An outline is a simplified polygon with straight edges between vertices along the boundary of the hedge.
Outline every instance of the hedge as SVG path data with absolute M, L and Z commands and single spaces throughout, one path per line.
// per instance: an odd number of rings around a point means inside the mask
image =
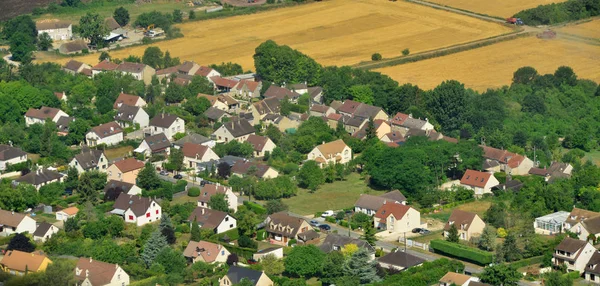
M 258 241 L 262 241 L 266 239 L 267 235 L 266 231 L 263 229 L 259 230 L 258 230 L 256 234 L 256 240 Z
M 492 253 L 473 248 L 467 246 L 438 239 L 439 240 L 432 240 L 430 243 L 431 248 L 436 252 L 445 254 L 449 256 L 457 258 L 463 260 L 481 265 L 486 265 L 492 263 L 493 259 L 493 255 Z
M 254 256 L 252 255 L 257 252 L 257 249 L 247 248 L 245 248 L 229 244 L 222 241 L 209 239 L 207 241 L 223 245 L 229 252 L 245 258 L 246 259 L 250 259 Z
M 187 181 L 183 180 L 178 180 L 174 185 L 173 189 L 173 193 L 177 193 L 185 191 L 186 187 L 188 183 Z
M 244 206 L 248 207 L 249 209 L 255 213 L 260 215 L 263 214 L 267 214 L 267 209 L 262 206 L 256 203 L 251 202 L 247 201 L 244 201 Z
M 580 278 L 581 275 L 579 271 L 572 271 L 574 272 L 569 272 L 565 274 L 563 274 L 563 277 L 566 277 L 572 280 L 574 280 Z
M 544 255 L 541 256 L 537 256 L 525 259 L 520 260 L 515 262 L 509 263 L 513 266 L 518 269 L 526 266 L 540 264 L 542 263 Z
M 230 241 L 238 240 L 237 239 L 239 238 L 239 234 L 237 228 L 236 228 L 225 232 L 211 236 L 210 239 L 215 240 L 222 241 L 223 238 L 226 234 Z

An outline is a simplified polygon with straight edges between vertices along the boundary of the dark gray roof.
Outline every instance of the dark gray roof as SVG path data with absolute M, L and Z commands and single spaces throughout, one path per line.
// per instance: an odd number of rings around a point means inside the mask
M 75 155 L 75 159 L 82 168 L 82 169 L 86 170 L 97 167 L 100 159 L 103 153 L 103 151 L 102 150 L 82 149 L 82 153 Z
M 130 189 L 135 185 L 133 184 L 121 181 L 114 180 L 110 180 L 105 186 L 104 191 L 105 192 L 112 189 L 118 190 L 122 192 L 128 193 Z
M 42 222 L 36 229 L 34 233 L 33 234 L 34 236 L 43 237 L 48 231 L 52 226 L 52 225 L 46 222 Z
M 220 211 L 201 207 L 196 207 L 192 212 L 188 218 L 188 221 L 193 222 L 195 218 L 197 224 L 199 224 L 202 228 L 209 229 L 213 229 L 217 228 L 222 221 L 229 215 L 225 212 Z
M 321 87 L 317 86 L 315 87 L 310 87 L 308 88 L 308 92 L 311 98 L 313 98 L 317 96 L 318 95 L 323 92 L 323 89 Z
M 213 121 L 218 121 L 222 116 L 226 114 L 226 112 L 220 109 L 213 107 L 209 107 L 204 113 L 205 116 L 209 119 Z
M 76 119 L 73 117 L 66 116 L 62 116 L 57 120 L 56 125 L 59 132 L 68 132 L 70 123 L 74 121 Z
M 406 201 L 406 197 L 398 190 L 394 190 L 389 192 L 388 192 L 380 196 L 381 197 L 389 199 L 392 199 L 397 201 L 400 202 Z
M 421 264 L 426 261 L 419 257 L 401 251 L 397 251 L 388 254 L 378 259 L 379 262 L 402 267 L 407 268 Z
M 317 232 L 311 229 L 309 230 L 298 234 L 298 238 L 306 242 L 314 239 L 317 239 L 321 236 Z
M 213 167 L 213 165 L 215 169 L 220 163 L 224 162 L 228 164 L 231 168 L 238 161 L 243 160 L 241 161 L 245 160 L 245 158 L 234 156 L 227 155 L 217 160 L 212 160 L 208 162 L 202 162 L 197 164 L 198 167 L 202 167 L 206 168 L 210 171 Z
M 254 103 L 253 104 L 253 105 L 259 114 L 264 115 L 262 114 L 273 113 L 279 113 L 279 112 L 281 108 L 281 104 L 280 100 L 276 97 L 272 97 L 270 98 L 266 98 L 258 102 Z
M 277 114 L 269 113 L 261 120 L 265 121 L 269 121 L 274 123 L 277 124 L 283 119 L 283 116 Z
M 145 64 L 140 63 L 122 62 L 117 68 L 117 70 L 132 73 L 141 73 L 146 66 Z
M 333 233 L 328 234 L 320 248 L 323 252 L 328 253 L 337 249 L 334 248 L 341 248 L 348 244 L 354 244 L 361 248 L 366 248 L 368 251 L 373 252 L 375 251 L 372 246 L 365 241 L 359 239 L 353 238 L 346 236 Z
M 125 211 L 130 208 L 137 217 L 144 215 L 153 202 L 152 198 L 143 197 L 136 195 L 129 195 L 125 193 L 121 193 L 115 202 L 113 208 L 117 210 L 121 210 Z
M 598 275 L 600 275 L 600 265 L 599 267 L 600 261 L 600 252 L 596 250 L 587 264 L 586 269 L 585 267 L 585 272 L 592 273 Z
M 165 128 L 171 127 L 170 126 L 179 118 L 175 115 L 174 115 L 166 113 L 162 113 L 157 115 L 153 118 L 150 121 L 149 125 L 151 126 L 155 126 Z
M 140 107 L 122 104 L 117 111 L 117 114 L 116 114 L 114 119 L 118 121 L 122 121 L 133 122 L 134 118 L 141 108 Z
M 4 144 L 0 144 L 0 160 L 3 161 L 9 160 L 15 158 L 23 156 L 25 156 L 27 153 L 18 148 L 8 145 Z
M 247 268 L 245 268 L 237 266 L 230 266 L 228 271 L 227 276 L 232 283 L 235 284 L 239 283 L 243 278 L 247 279 L 255 285 L 263 274 L 263 272 Z
M 252 125 L 246 120 L 240 119 L 236 120 L 234 120 L 226 123 L 223 125 L 235 138 L 242 136 L 254 133 L 256 131 Z
M 427 122 L 427 121 L 415 118 L 409 117 L 403 122 L 402 126 L 408 128 L 421 129 Z
M 263 96 L 266 98 L 269 98 L 274 97 L 280 100 L 283 100 L 286 96 L 290 100 L 298 98 L 301 95 L 297 93 L 288 89 L 274 85 L 271 85 L 265 92 Z
M 171 143 L 163 132 L 155 135 L 144 138 L 144 140 L 150 148 L 152 152 L 156 152 L 164 150 L 170 147 Z
M 60 179 L 62 176 L 60 173 L 46 169 L 41 169 L 43 170 L 33 171 L 15 180 L 21 183 L 28 183 L 34 185 L 38 185 Z
M 574 253 L 585 246 L 588 242 L 584 241 L 567 237 L 557 246 L 556 246 L 555 250 L 566 251 L 564 252 Z
M 484 283 L 476 281 L 470 281 L 468 285 L 469 286 L 493 286 L 490 284 Z
M 367 119 L 359 117 L 352 117 L 354 118 L 350 118 L 345 122 L 345 126 L 346 125 L 357 127 L 360 127 Z
M 271 247 L 260 250 L 255 253 L 268 253 L 282 248 L 284 247 L 278 246 L 280 247 L 275 246 L 277 247 Z
M 202 135 L 195 133 L 190 133 L 181 139 L 174 142 L 173 141 L 173 145 L 183 147 L 184 144 L 187 143 L 201 144 L 210 141 L 210 139 Z

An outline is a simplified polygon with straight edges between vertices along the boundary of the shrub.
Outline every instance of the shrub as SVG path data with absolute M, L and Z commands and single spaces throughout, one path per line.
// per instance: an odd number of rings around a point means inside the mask
M 497 231 L 497 236 L 500 238 L 504 238 L 506 237 L 508 233 L 507 232 L 504 228 L 498 228 Z
M 263 214 L 267 214 L 267 209 L 262 206 L 256 203 L 251 202 L 247 201 L 244 201 L 244 205 L 250 209 L 253 212 L 260 215 Z
M 184 180 L 178 180 L 174 186 L 173 188 L 173 192 L 176 193 L 182 192 L 185 191 L 186 185 L 187 187 L 188 182 Z
M 263 229 L 259 230 L 258 230 L 256 234 L 256 240 L 258 241 L 262 241 L 266 239 L 267 235 L 266 231 Z
M 384 251 L 382 250 L 384 249 L 378 248 L 377 248 L 375 252 L 375 257 L 380 257 L 385 255 Z
M 241 236 L 240 236 L 238 240 L 238 244 L 240 247 L 249 248 L 255 248 L 257 247 L 257 243 L 250 238 L 250 237 L 243 235 Z
M 328 222 L 332 223 L 336 223 L 336 221 L 335 217 L 329 216 L 330 217 L 326 217 L 325 220 Z
M 403 56 L 406 56 L 410 54 L 410 50 L 407 48 L 402 51 Z
M 526 266 L 533 265 L 541 264 L 544 258 L 544 256 L 537 256 L 525 259 L 524 259 L 511 263 L 509 263 L 517 269 L 521 268 Z
M 198 187 L 193 187 L 188 189 L 188 196 L 193 197 L 197 197 L 199 196 L 201 191 L 200 190 Z
M 317 218 L 318 217 L 322 217 L 320 216 L 324 213 L 322 212 L 316 212 L 314 217 Z
M 372 61 L 378 61 L 382 59 L 382 55 L 379 53 L 373 53 L 371 57 Z
M 291 246 L 297 244 L 297 240 L 296 239 L 292 239 L 288 241 L 288 246 Z
M 493 255 L 492 253 L 473 248 L 463 245 L 442 240 L 431 240 L 430 244 L 431 248 L 435 250 L 435 252 L 442 253 L 456 258 L 475 263 L 481 265 L 487 265 L 493 261 Z

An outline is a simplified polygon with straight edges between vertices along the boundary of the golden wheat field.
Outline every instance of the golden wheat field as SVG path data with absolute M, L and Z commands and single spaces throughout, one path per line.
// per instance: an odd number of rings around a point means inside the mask
M 253 69 L 253 56 L 255 48 L 266 40 L 271 39 L 280 44 L 286 44 L 307 54 L 323 65 L 347 65 L 370 60 L 372 54 L 378 52 L 385 57 L 400 56 L 403 49 L 408 48 L 413 53 L 471 41 L 511 32 L 510 28 L 497 24 L 401 1 L 395 2 L 384 0 L 331 0 L 275 10 L 249 15 L 204 21 L 185 23 L 179 26 L 185 37 L 154 44 L 164 51 L 169 50 L 172 56 L 176 56 L 184 60 L 193 60 L 200 64 L 208 64 L 226 62 L 236 62 L 242 65 L 244 69 Z M 147 46 L 140 46 L 111 52 L 112 57 L 123 58 L 131 54 L 141 56 Z M 96 64 L 98 57 L 96 53 L 78 59 L 90 64 Z M 61 59 L 55 61 L 64 62 L 69 59 Z
M 567 26 L 558 30 L 559 32 L 563 32 L 573 34 L 584 37 L 591 38 L 600 39 L 600 19 L 596 19 L 582 24 Z
M 564 65 L 572 67 L 580 78 L 585 78 L 600 82 L 600 47 L 567 40 L 542 40 L 535 37 L 528 37 L 500 43 L 485 47 L 437 58 L 430 59 L 412 63 L 378 69 L 377 71 L 388 75 L 400 83 L 409 83 L 416 84 L 425 89 L 432 89 L 443 81 L 453 79 L 464 83 L 466 87 L 481 91 L 491 88 L 510 84 L 514 71 L 523 66 L 531 66 L 537 69 L 539 73 L 553 73 L 557 67 Z
M 503 18 L 507 18 L 512 16 L 518 12 L 527 9 L 536 7 L 542 5 L 554 3 L 564 2 L 567 0 L 529 0 L 525 1 L 521 0 L 488 0 L 484 1 L 480 0 L 427 0 L 427 1 L 464 10 L 492 16 L 498 16 Z

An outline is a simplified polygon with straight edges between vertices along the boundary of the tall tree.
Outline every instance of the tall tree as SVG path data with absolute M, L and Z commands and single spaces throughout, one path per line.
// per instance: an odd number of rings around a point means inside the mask
M 74 267 L 73 263 L 69 260 L 61 259 L 55 259 L 52 263 L 48 265 L 43 275 L 43 280 L 46 285 L 75 285 L 76 280 L 75 280 L 73 268 Z
M 316 276 L 323 270 L 323 263 L 325 258 L 325 254 L 320 249 L 313 245 L 306 246 L 297 246 L 293 248 L 284 261 L 286 271 L 295 276 L 305 278 Z
M 483 231 L 481 235 L 478 243 L 478 247 L 483 250 L 490 251 L 494 250 L 494 248 L 496 244 L 496 231 L 489 226 L 486 226 Z
M 368 284 L 380 281 L 380 278 L 377 274 L 376 266 L 377 262 L 371 260 L 370 254 L 366 248 L 361 248 L 356 252 L 355 252 L 347 262 L 344 268 L 346 275 L 355 277 L 359 280 L 361 285 L 364 284 Z
M 161 181 L 157 174 L 155 169 L 153 165 L 148 162 L 140 172 L 139 172 L 137 180 L 137 185 L 142 188 L 146 190 L 153 190 L 158 189 L 161 185 Z
M 459 241 L 459 237 L 457 227 L 454 225 L 456 224 L 452 224 L 448 232 L 448 236 L 446 240 L 450 242 L 458 243 Z
M 78 183 L 77 190 L 80 195 L 82 200 L 85 201 L 91 202 L 95 202 L 97 198 L 97 191 L 94 187 L 91 176 L 86 173 L 84 173 L 80 178 Z
M 518 247 L 517 242 L 515 235 L 511 232 L 509 232 L 509 233 L 505 239 L 500 250 L 504 253 L 501 254 L 505 261 L 510 262 L 520 260 L 522 257 L 522 252 L 520 248 Z
M 465 114 L 467 110 L 467 94 L 463 84 L 454 80 L 450 80 L 442 83 L 433 90 L 428 99 L 427 106 L 434 119 L 441 125 L 444 132 L 448 132 L 460 129 L 465 121 Z
M 376 235 L 375 237 L 376 232 L 374 228 L 373 224 L 368 222 L 369 223 L 364 224 L 364 232 L 362 238 L 363 239 L 369 243 L 370 245 L 374 246 L 377 240 Z
M 191 240 L 194 241 L 198 242 L 198 241 L 202 240 L 200 229 L 196 219 L 195 217 L 193 223 L 192 221 L 191 232 Z
M 260 263 L 260 264 L 263 268 L 266 274 L 270 276 L 276 276 L 282 274 L 285 269 L 284 263 L 282 259 L 278 259 L 275 255 L 270 254 L 261 258 Z
M 482 282 L 497 286 L 507 286 L 518 285 L 519 280 L 523 277 L 521 273 L 519 273 L 515 267 L 509 264 L 496 264 L 492 266 L 485 267 L 483 272 L 479 276 Z
M 326 269 L 323 274 L 322 281 L 328 283 L 334 283 L 335 279 L 344 275 L 344 268 L 346 261 L 346 259 L 343 254 L 339 251 L 330 251 L 326 256 L 324 260 L 323 269 Z
M 141 254 L 141 259 L 143 260 L 147 267 L 150 267 L 153 263 L 155 259 L 162 250 L 168 246 L 167 242 L 165 238 L 157 228 L 152 234 L 145 244 L 143 250 Z
M 113 17 L 117 23 L 121 26 L 124 26 L 128 24 L 130 20 L 130 16 L 128 10 L 123 7 L 116 8 L 113 14 Z
M 182 150 L 177 148 L 170 148 L 170 152 L 168 160 L 168 164 L 172 166 L 176 171 L 181 171 L 183 167 L 183 163 L 184 157 Z
M 14 237 L 11 238 L 6 249 L 7 250 L 16 250 L 30 253 L 31 252 L 35 251 L 35 244 L 25 235 L 21 233 L 17 233 Z
M 353 100 L 359 102 L 361 102 L 367 104 L 373 104 L 374 102 L 374 95 L 373 91 L 369 85 L 355 85 L 349 88 L 349 90 Z
M 104 23 L 103 18 L 101 18 L 99 14 L 87 12 L 86 14 L 80 18 L 79 25 L 79 34 L 84 38 L 88 39 L 92 45 L 103 45 L 103 37 L 108 34 L 108 29 Z
M 304 163 L 299 172 L 297 178 L 298 182 L 301 187 L 306 188 L 314 192 L 318 189 L 319 186 L 325 183 L 325 177 L 322 171 L 317 162 L 313 160 L 309 160 Z
M 211 209 L 227 212 L 229 211 L 229 206 L 226 195 L 225 194 L 219 193 L 220 194 L 215 194 L 211 196 L 209 200 L 208 205 Z
M 48 49 L 52 48 L 53 39 L 50 37 L 48 33 L 44 32 L 38 36 L 38 48 L 43 51 L 47 51 Z
M 163 57 L 163 53 L 160 48 L 155 46 L 151 46 L 151 47 L 146 48 L 142 57 L 142 63 L 143 63 L 157 69 L 164 67 Z
M 172 244 L 176 242 L 176 238 L 172 222 L 170 216 L 165 212 L 163 212 L 161 216 L 161 223 L 160 221 L 159 229 L 161 233 L 165 238 L 168 244 Z

